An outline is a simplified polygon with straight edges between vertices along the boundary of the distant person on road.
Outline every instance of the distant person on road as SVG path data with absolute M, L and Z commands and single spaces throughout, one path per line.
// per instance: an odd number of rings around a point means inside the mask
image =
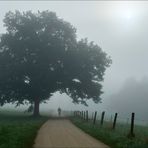
M 58 111 L 58 115 L 61 116 L 61 108 L 59 106 Z

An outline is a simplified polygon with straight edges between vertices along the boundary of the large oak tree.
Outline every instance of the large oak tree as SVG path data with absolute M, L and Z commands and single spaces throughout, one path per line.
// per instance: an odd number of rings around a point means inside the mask
M 5 15 L 4 24 L 6 28 L 7 32 L 2 35 L 0 41 L 0 104 L 3 105 L 6 103 L 13 102 L 18 104 L 25 103 L 25 101 L 29 101 L 29 103 L 34 104 L 34 116 L 39 115 L 39 104 L 44 101 L 50 98 L 50 97 L 54 92 L 59 91 L 68 95 L 72 98 L 74 103 L 81 103 L 86 105 L 86 100 L 91 99 L 97 103 L 101 100 L 100 96 L 102 93 L 102 87 L 101 83 L 103 80 L 103 76 L 106 68 L 110 66 L 111 60 L 107 55 L 100 47 L 92 42 L 88 42 L 86 38 L 78 41 L 76 35 L 76 29 L 69 23 L 57 17 L 55 13 L 47 11 L 32 13 L 31 11 L 23 12 L 16 11 L 14 12 L 9 12 Z

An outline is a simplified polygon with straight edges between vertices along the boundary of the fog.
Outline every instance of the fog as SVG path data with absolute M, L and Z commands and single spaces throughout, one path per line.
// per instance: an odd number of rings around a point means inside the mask
M 137 120 L 143 120 L 148 121 L 148 117 L 147 116 L 148 112 L 147 108 L 148 100 L 147 98 L 148 94 L 148 78 L 145 77 L 139 81 L 135 80 L 137 79 L 131 78 L 127 79 L 123 85 L 118 92 L 112 95 L 111 96 L 109 100 L 110 101 L 109 106 L 109 108 L 112 108 L 112 110 L 116 111 L 123 115 L 125 116 L 123 117 L 127 117 L 131 112 L 135 112 L 137 116 Z
M 104 77 L 103 88 L 104 93 L 102 96 L 102 104 L 95 104 L 91 101 L 88 101 L 89 107 L 78 105 L 73 104 L 71 98 L 70 98 L 64 94 L 60 95 L 58 92 L 54 94 L 55 95 L 49 99 L 48 104 L 42 104 L 40 109 L 48 111 L 51 109 L 57 109 L 59 106 L 63 109 L 68 110 L 83 109 L 87 109 L 92 111 L 97 110 L 105 110 L 111 113 L 116 111 L 121 113 L 126 116 L 133 111 L 137 113 L 138 117 L 136 117 L 141 119 L 145 118 L 148 112 L 147 107 L 148 99 L 148 72 L 147 68 L 148 58 L 147 59 L 148 53 L 148 43 L 147 39 L 148 31 L 147 27 L 148 25 L 148 1 L 125 1 L 127 2 L 119 1 L 93 1 L 95 2 L 87 1 L 58 1 L 55 2 L 51 1 L 24 1 L 20 2 L 16 1 L 8 2 L 0 1 L 0 33 L 6 32 L 2 21 L 6 12 L 10 10 L 14 11 L 15 9 L 22 11 L 31 10 L 34 12 L 38 10 L 50 10 L 56 12 L 59 17 L 69 22 L 77 28 L 77 39 L 87 37 L 89 41 L 94 41 L 106 52 L 110 55 L 113 61 L 111 67 L 107 69 Z M 11 106 L 9 105 L 4 107 L 7 108 Z

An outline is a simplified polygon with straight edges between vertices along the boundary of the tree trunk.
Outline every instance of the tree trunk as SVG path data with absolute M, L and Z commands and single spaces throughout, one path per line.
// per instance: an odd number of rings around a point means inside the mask
M 40 103 L 39 98 L 36 98 L 34 101 L 34 110 L 33 115 L 34 117 L 38 117 L 40 115 L 39 112 L 39 105 Z

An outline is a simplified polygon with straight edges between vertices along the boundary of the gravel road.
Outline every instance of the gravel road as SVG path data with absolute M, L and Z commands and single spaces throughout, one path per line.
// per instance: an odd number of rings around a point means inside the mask
M 110 147 L 97 140 L 85 133 L 70 122 L 69 120 L 65 119 L 56 119 L 54 120 L 49 120 L 42 126 L 38 132 L 36 139 L 35 138 L 34 148 L 108 148 Z

